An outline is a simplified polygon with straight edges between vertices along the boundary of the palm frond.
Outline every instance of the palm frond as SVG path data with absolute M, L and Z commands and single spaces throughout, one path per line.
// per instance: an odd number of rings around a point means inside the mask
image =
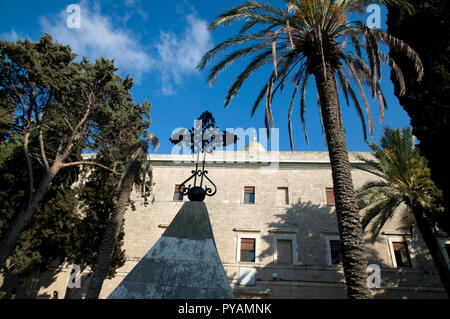
M 323 117 L 322 106 L 320 98 L 319 92 L 317 89 L 317 105 L 319 113 L 319 117 L 322 131 L 322 135 L 324 144 L 324 148 L 326 148 L 327 145 L 325 128 L 324 127 L 324 122 Z
M 219 26 L 225 26 L 230 24 L 238 20 L 252 19 L 259 22 L 282 23 L 283 21 L 282 17 L 283 15 L 283 11 L 279 9 L 273 7 L 267 4 L 262 4 L 255 1 L 249 1 L 241 5 L 236 7 L 221 15 L 212 22 L 209 27 L 210 30 L 213 30 Z M 257 13 L 261 10 L 266 12 L 266 14 Z
M 309 146 L 309 141 L 307 132 L 306 128 L 305 115 L 306 105 L 305 101 L 306 95 L 306 89 L 309 77 L 309 73 L 306 73 L 303 82 L 301 92 L 302 90 L 301 97 L 301 113 L 300 115 L 304 132 L 306 142 Z
M 257 70 L 263 65 L 269 62 L 272 59 L 267 57 L 271 55 L 271 49 L 264 51 L 255 57 L 246 68 L 234 81 L 230 87 L 227 93 L 225 100 L 225 107 L 227 107 L 231 101 L 232 98 L 235 97 L 242 85 L 249 76 Z
M 395 195 L 386 198 L 385 200 L 379 202 L 370 208 L 368 210 L 362 221 L 363 229 L 366 229 L 368 225 L 372 222 L 370 229 L 371 235 L 371 241 L 374 242 L 378 236 L 385 224 L 389 220 L 393 217 L 394 213 L 399 206 L 402 202 L 402 197 L 396 196 Z
M 373 133 L 373 123 L 369 104 L 365 93 L 361 83 L 360 78 L 356 72 L 356 68 L 354 63 L 348 59 L 346 59 L 347 65 L 348 65 L 354 80 L 359 90 L 365 106 L 367 119 L 369 127 L 369 131 L 372 137 Z
M 290 104 L 288 115 L 288 127 L 289 133 L 290 145 L 292 152 L 294 149 L 293 139 L 292 132 L 292 114 L 294 101 L 302 78 L 300 77 L 299 77 L 294 90 L 293 93 Z
M 255 34 L 239 35 L 235 37 L 226 40 L 204 54 L 202 58 L 197 67 L 198 70 L 203 70 L 213 57 L 228 48 L 234 46 L 251 41 L 260 41 L 267 40 L 271 38 L 271 36 L 263 33 L 264 34 Z
M 251 111 L 251 116 L 253 117 L 260 103 L 267 91 L 268 85 L 268 83 L 266 83 L 263 87 L 254 104 Z
M 400 87 L 399 96 L 403 96 L 406 92 L 406 87 L 404 78 L 403 74 L 401 70 L 392 58 L 382 53 L 381 52 L 381 57 L 387 62 L 394 72 L 395 78 Z
M 342 72 L 340 69 L 338 72 L 338 78 L 345 96 L 346 98 L 347 104 L 349 104 L 348 96 L 350 96 L 353 102 L 358 115 L 360 119 L 362 124 L 364 140 L 367 140 L 367 132 L 365 118 L 358 100 L 355 93 L 350 85 L 349 81 L 348 80 Z
M 159 140 L 156 135 L 150 134 L 148 138 L 147 137 L 148 142 L 149 140 L 152 146 L 153 146 L 153 150 L 155 151 L 159 148 L 160 144 Z
M 267 88 L 266 93 L 266 103 L 265 118 L 265 122 L 267 133 L 267 135 L 270 139 L 270 129 L 273 129 L 274 125 L 273 116 L 271 107 L 273 86 L 275 78 L 275 73 L 274 71 L 269 79 Z
M 247 47 L 233 52 L 229 54 L 220 62 L 214 66 L 211 70 L 207 79 L 208 86 L 213 86 L 219 74 L 228 66 L 232 64 L 241 58 L 254 52 L 264 48 L 271 45 L 266 43 L 265 43 L 254 46 Z
M 331 71 L 335 74 L 334 89 L 343 94 L 348 105 L 352 102 L 363 127 L 363 138 L 367 140 L 367 130 L 372 136 L 374 131 L 371 110 L 366 93 L 368 88 L 374 101 L 378 99 L 381 123 L 387 104 L 380 86 L 382 62 L 390 65 L 398 79 L 403 94 L 405 90 L 405 82 L 400 69 L 394 61 L 380 51 L 381 43 L 397 49 L 414 62 L 419 78 L 423 76 L 423 66 L 416 52 L 403 42 L 379 30 L 374 30 L 357 21 L 348 21 L 347 17 L 356 12 L 364 13 L 367 4 L 382 3 L 408 7 L 407 0 L 285 0 L 286 6 L 283 10 L 267 4 L 251 0 L 222 14 L 209 25 L 211 30 L 219 26 L 225 26 L 238 21 L 242 22 L 238 35 L 223 42 L 205 54 L 199 64 L 198 69 L 203 70 L 217 54 L 224 54 L 223 59 L 215 64 L 208 74 L 207 85 L 213 85 L 221 72 L 241 58 L 250 58 L 250 62 L 232 83 L 225 97 L 225 107 L 236 96 L 249 76 L 272 61 L 273 67 L 272 74 L 263 86 L 251 109 L 251 115 L 254 115 L 263 98 L 265 98 L 265 115 L 264 120 L 267 130 L 273 127 L 272 100 L 277 93 L 283 93 L 287 79 L 291 78 L 294 85 L 288 112 L 288 127 L 291 150 L 294 144 L 292 116 L 296 97 L 300 93 L 300 116 L 307 143 L 309 143 L 305 125 L 306 91 L 309 75 L 315 75 L 316 84 Z M 386 156 L 382 156 L 383 151 L 375 150 L 375 156 L 380 155 L 380 168 L 388 167 L 393 160 Z M 324 142 L 326 146 L 326 138 L 320 97 L 318 93 L 318 105 Z M 372 173 L 389 178 L 404 169 L 399 167 L 385 174 L 371 170 Z M 230 53 L 224 53 L 230 48 Z M 337 108 L 340 108 L 339 98 Z
M 419 55 L 415 50 L 403 41 L 381 30 L 370 30 L 374 35 L 390 46 L 391 50 L 395 50 L 405 55 L 408 59 L 412 61 L 416 72 L 418 81 L 422 80 L 424 73 L 424 67 Z

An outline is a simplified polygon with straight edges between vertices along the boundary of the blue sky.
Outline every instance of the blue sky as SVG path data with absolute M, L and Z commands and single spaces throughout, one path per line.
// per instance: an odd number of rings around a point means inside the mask
M 268 76 L 264 69 L 250 78 L 226 110 L 223 105 L 227 89 L 243 66 L 241 62 L 227 69 L 211 89 L 206 86 L 207 71 L 199 72 L 194 69 L 204 52 L 227 38 L 236 34 L 237 27 L 221 28 L 211 33 L 206 29 L 208 24 L 220 14 L 234 6 L 241 4 L 244 0 L 150 0 L 102 0 L 64 1 L 0 0 L 0 39 L 14 41 L 27 37 L 35 42 L 43 33 L 50 33 L 58 42 L 71 45 L 75 53 L 93 59 L 101 57 L 114 58 L 122 76 L 129 74 L 136 80 L 132 92 L 136 101 L 149 100 L 152 104 L 152 133 L 159 137 L 161 145 L 157 153 L 171 153 L 172 146 L 168 140 L 173 130 L 180 127 L 192 128 L 194 120 L 205 110 L 212 112 L 220 128 L 264 128 L 264 108 L 262 103 L 254 118 L 250 117 L 251 106 Z M 317 106 L 315 88 L 311 84 L 308 91 L 306 119 L 310 145 L 306 144 L 301 126 L 298 100 L 294 111 L 293 126 L 295 151 L 325 151 Z M 382 87 L 389 107 L 386 111 L 384 123 L 379 123 L 378 102 L 372 101 L 372 113 L 374 120 L 374 136 L 368 139 L 377 143 L 383 126 L 400 127 L 409 126 L 410 119 L 393 94 L 393 87 L 390 81 L 389 69 L 385 67 L 383 71 Z M 275 126 L 280 129 L 280 151 L 290 151 L 287 118 L 292 88 L 287 88 L 283 94 L 275 97 L 273 103 Z M 343 104 L 342 109 L 349 151 L 370 151 L 364 140 L 360 122 L 353 108 Z M 79 4 L 81 8 L 81 29 L 69 29 L 65 23 L 69 14 L 65 9 L 71 4 Z M 385 29 L 386 12 L 382 13 L 382 28 Z M 281 0 L 269 2 L 282 5 Z

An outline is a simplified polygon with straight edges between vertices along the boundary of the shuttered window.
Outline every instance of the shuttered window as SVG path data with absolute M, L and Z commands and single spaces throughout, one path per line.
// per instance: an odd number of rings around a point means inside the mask
M 255 262 L 255 245 L 256 241 L 253 237 L 253 239 L 249 238 L 241 238 L 240 247 L 240 261 L 243 262 Z
M 293 263 L 292 252 L 292 240 L 277 240 L 277 264 L 291 264 Z
M 411 261 L 407 245 L 405 242 L 393 242 L 392 244 L 397 265 L 397 267 L 411 267 Z
M 334 206 L 335 204 L 335 199 L 334 192 L 333 188 L 326 188 L 326 197 L 327 205 L 331 205 Z
M 245 187 L 244 188 L 244 203 L 247 204 L 254 204 L 255 202 L 255 187 L 247 186 Z
M 183 194 L 182 194 L 184 190 L 184 186 L 180 187 L 181 186 L 177 184 L 175 187 L 173 199 L 175 201 L 183 201 Z
M 339 264 L 342 263 L 343 257 L 341 249 L 340 241 L 338 240 L 330 240 L 330 245 L 331 261 L 333 265 Z

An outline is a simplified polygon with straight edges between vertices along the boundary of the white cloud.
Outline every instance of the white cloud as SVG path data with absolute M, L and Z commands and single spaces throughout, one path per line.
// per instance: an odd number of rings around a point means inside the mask
M 143 74 L 151 70 L 153 64 L 153 60 L 139 42 L 139 41 L 130 36 L 127 31 L 114 26 L 108 17 L 102 15 L 99 8 L 91 8 L 84 2 L 81 3 L 81 28 L 68 28 L 66 22 L 69 14 L 64 11 L 59 14 L 56 19 L 50 20 L 45 17 L 40 17 L 41 31 L 51 34 L 55 40 L 61 43 L 70 45 L 73 51 L 78 54 L 86 56 L 93 60 L 102 56 L 109 59 L 115 59 L 116 64 L 120 69 L 130 73 L 138 82 Z
M 159 39 L 156 45 L 158 56 L 156 59 L 158 62 L 155 66 L 159 71 L 161 75 L 162 86 L 161 90 L 163 94 L 168 95 L 174 94 L 174 85 L 181 85 L 185 76 L 194 74 L 196 71 L 195 69 L 202 57 L 213 45 L 207 22 L 191 14 L 186 17 L 187 25 L 181 38 L 172 32 L 161 32 Z
M 141 0 L 126 0 L 125 2 L 125 6 L 129 8 L 132 8 L 133 10 L 131 13 L 127 14 L 126 20 L 134 14 L 136 14 L 141 17 L 144 21 L 147 21 L 148 17 L 148 15 L 145 11 L 141 9 Z
M 144 21 L 147 21 L 148 19 L 148 14 L 144 11 L 142 9 L 138 8 L 136 11 L 136 14 L 140 16 Z
M 187 14 L 183 21 L 185 25 L 180 27 L 181 33 L 167 32 L 161 31 L 155 42 L 145 47 L 124 28 L 115 26 L 109 17 L 101 14 L 99 7 L 91 7 L 89 0 L 81 1 L 81 29 L 69 28 L 66 23 L 69 15 L 65 10 L 60 12 L 57 16 L 49 17 L 40 17 L 41 32 L 51 34 L 54 40 L 60 43 L 70 45 L 73 51 L 80 56 L 86 56 L 92 61 L 103 56 L 108 59 L 114 59 L 116 65 L 120 70 L 130 74 L 140 84 L 144 75 L 151 73 L 158 77 L 161 84 L 159 91 L 164 95 L 175 95 L 177 87 L 181 86 L 187 77 L 194 76 L 199 74 L 195 69 L 202 57 L 214 45 L 208 27 L 207 21 L 200 18 L 195 14 Z M 25 38 L 12 29 L 10 33 L 3 33 L 1 37 L 11 41 Z M 139 4 L 139 0 L 127 0 L 125 6 L 131 6 Z
M 16 42 L 21 39 L 23 38 L 25 38 L 20 35 L 13 29 L 10 29 L 12 30 L 8 33 L 3 33 L 0 35 L 1 39 L 12 42 Z

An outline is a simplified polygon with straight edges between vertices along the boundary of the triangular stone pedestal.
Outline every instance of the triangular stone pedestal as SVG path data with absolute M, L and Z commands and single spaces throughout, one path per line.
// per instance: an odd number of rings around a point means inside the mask
M 233 295 L 221 261 L 216 248 L 207 209 L 203 202 L 186 202 L 182 207 L 162 236 L 118 286 L 109 296 L 108 299 L 232 299 Z

